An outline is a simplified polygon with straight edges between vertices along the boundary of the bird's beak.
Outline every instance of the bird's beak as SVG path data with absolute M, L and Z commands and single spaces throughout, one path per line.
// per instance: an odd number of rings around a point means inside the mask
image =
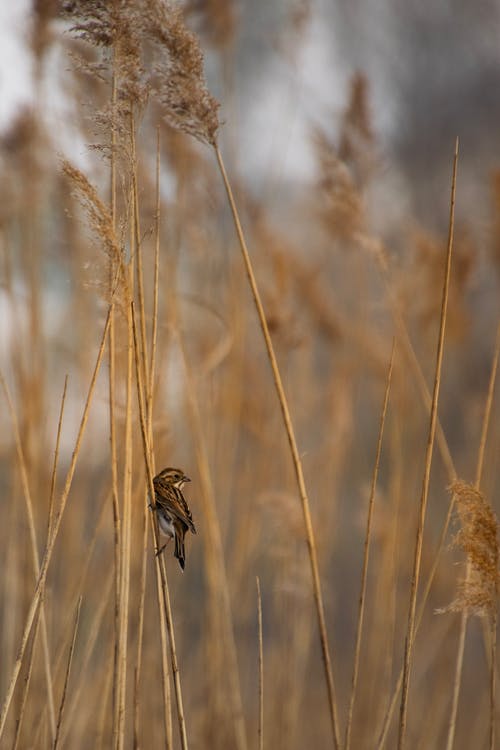
M 183 481 L 186 482 L 190 482 L 191 480 L 191 479 L 185 476 Z

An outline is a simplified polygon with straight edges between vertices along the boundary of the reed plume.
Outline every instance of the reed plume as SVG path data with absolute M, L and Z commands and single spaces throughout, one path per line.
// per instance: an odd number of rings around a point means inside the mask
M 477 487 L 462 480 L 457 480 L 449 487 L 454 501 L 460 527 L 452 543 L 464 552 L 468 571 L 459 583 L 455 599 L 443 611 L 457 611 L 480 616 L 490 615 L 496 610 L 498 603 L 498 590 L 500 581 L 499 560 L 499 527 L 497 518 L 493 509 L 483 494 Z

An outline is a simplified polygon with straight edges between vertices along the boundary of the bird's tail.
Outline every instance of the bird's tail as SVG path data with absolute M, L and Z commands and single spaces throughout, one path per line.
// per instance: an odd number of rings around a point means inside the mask
M 185 564 L 185 555 L 184 534 L 184 530 L 176 529 L 175 540 L 175 549 L 174 556 L 178 559 L 181 569 L 184 570 Z

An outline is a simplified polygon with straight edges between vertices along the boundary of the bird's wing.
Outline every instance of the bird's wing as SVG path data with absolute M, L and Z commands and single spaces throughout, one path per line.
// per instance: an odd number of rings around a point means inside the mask
M 156 477 L 153 481 L 155 489 L 156 502 L 160 506 L 168 513 L 170 513 L 185 524 L 195 535 L 196 530 L 189 507 L 180 489 L 167 482 L 163 481 L 161 477 Z

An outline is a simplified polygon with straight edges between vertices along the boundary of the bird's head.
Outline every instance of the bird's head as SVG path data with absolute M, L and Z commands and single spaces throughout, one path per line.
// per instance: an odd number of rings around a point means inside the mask
M 164 481 L 174 486 L 179 489 L 182 489 L 184 483 L 192 481 L 184 474 L 182 470 L 174 468 L 168 467 L 163 469 L 158 476 Z

